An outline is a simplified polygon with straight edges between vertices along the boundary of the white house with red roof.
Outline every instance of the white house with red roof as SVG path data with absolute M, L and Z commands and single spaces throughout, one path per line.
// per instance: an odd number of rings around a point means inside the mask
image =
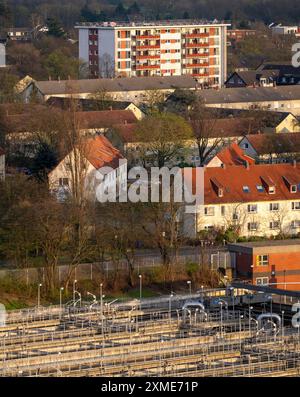
M 5 154 L 4 150 L 0 147 L 0 182 L 1 180 L 4 181 L 5 179 Z
M 255 164 L 255 160 L 251 157 L 245 154 L 242 148 L 234 141 L 232 144 L 224 148 L 219 152 L 208 162 L 207 167 L 224 167 L 234 165 L 238 165 Z
M 194 214 L 186 214 L 184 221 L 185 234 L 191 237 L 196 237 L 199 232 L 205 230 L 234 230 L 241 236 L 264 236 L 269 237 L 279 235 L 291 236 L 300 234 L 300 164 L 270 164 L 252 165 L 248 163 L 244 166 L 214 167 L 205 167 L 204 176 L 204 204 L 198 206 Z M 195 177 L 192 182 L 195 191 Z
M 106 190 L 110 187 L 116 186 L 117 192 L 119 188 L 125 188 L 127 181 L 127 161 L 122 155 L 110 142 L 105 136 L 99 135 L 85 140 L 64 157 L 56 167 L 48 174 L 49 186 L 50 190 L 58 195 L 58 198 L 64 199 L 67 194 L 72 194 L 73 190 L 82 189 L 85 197 L 92 200 L 96 200 L 96 189 L 102 181 Z M 103 181 L 100 175 L 100 173 L 103 177 Z

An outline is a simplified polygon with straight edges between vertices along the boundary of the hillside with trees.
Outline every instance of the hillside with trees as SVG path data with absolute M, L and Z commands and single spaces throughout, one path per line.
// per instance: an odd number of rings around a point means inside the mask
M 282 0 L 187 0 L 183 2 L 179 0 L 160 1 L 132 0 L 66 0 L 62 2 L 57 0 L 26 0 L 0 0 L 0 26 L 31 26 L 36 15 L 45 21 L 49 18 L 54 18 L 58 20 L 68 29 L 72 29 L 76 21 L 126 20 L 143 19 L 164 19 L 187 18 L 202 18 L 231 20 L 236 25 L 247 25 L 248 21 L 260 21 L 267 24 L 272 22 L 293 23 L 298 23 L 298 17 L 300 13 L 300 3 L 292 0 L 283 3 Z

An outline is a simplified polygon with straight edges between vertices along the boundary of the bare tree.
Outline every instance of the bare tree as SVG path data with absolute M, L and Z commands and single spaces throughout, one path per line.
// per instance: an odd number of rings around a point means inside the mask
M 191 107 L 188 113 L 188 118 L 190 122 L 192 127 L 200 161 L 200 166 L 203 166 L 209 157 L 217 148 L 223 144 L 223 138 L 218 135 L 216 129 L 216 118 L 212 118 L 211 112 L 208 112 L 201 100 L 197 100 Z

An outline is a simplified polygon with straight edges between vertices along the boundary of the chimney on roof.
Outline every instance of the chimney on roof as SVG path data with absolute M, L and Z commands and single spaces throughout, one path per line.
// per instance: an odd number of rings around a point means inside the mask
M 71 80 L 71 76 L 69 74 L 68 76 L 68 80 Z
M 60 83 L 60 76 L 58 76 L 58 80 Z
M 49 75 L 48 78 L 49 81 L 51 81 L 51 75 Z
M 296 168 L 297 166 L 297 162 L 294 158 L 292 165 L 293 163 L 293 167 Z
M 245 160 L 245 167 L 248 171 L 250 168 L 250 166 L 249 161 Z
M 127 124 L 127 120 L 125 118 L 124 123 L 126 126 Z
M 110 112 L 111 111 L 113 110 L 113 109 L 111 105 L 109 107 Z

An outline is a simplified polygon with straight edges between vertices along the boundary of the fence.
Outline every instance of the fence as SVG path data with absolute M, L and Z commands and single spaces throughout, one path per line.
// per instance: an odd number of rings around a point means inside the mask
M 114 263 L 108 261 L 92 263 L 83 263 L 76 266 L 73 274 L 75 279 L 88 279 L 92 280 L 98 276 L 102 275 L 109 276 L 110 272 L 117 270 L 119 272 L 128 272 L 128 264 L 125 260 L 121 260 L 114 264 Z M 192 262 L 195 263 L 208 263 L 212 270 L 217 270 L 220 268 L 226 268 L 230 267 L 230 257 L 228 252 L 218 251 L 216 253 L 210 254 L 207 253 L 205 258 L 199 252 L 192 255 L 178 255 L 174 262 L 178 265 L 185 265 Z M 46 275 L 44 267 L 36 267 L 38 268 L 14 269 L 4 269 L 0 270 L 0 279 L 7 277 L 11 277 L 15 280 L 24 282 L 28 285 L 32 283 L 39 282 L 44 283 Z M 135 261 L 135 270 L 138 274 L 144 270 L 154 268 L 162 265 L 160 256 L 151 256 L 149 257 L 137 257 Z M 69 272 L 69 265 L 61 265 L 57 267 L 57 278 L 59 282 L 64 280 Z

